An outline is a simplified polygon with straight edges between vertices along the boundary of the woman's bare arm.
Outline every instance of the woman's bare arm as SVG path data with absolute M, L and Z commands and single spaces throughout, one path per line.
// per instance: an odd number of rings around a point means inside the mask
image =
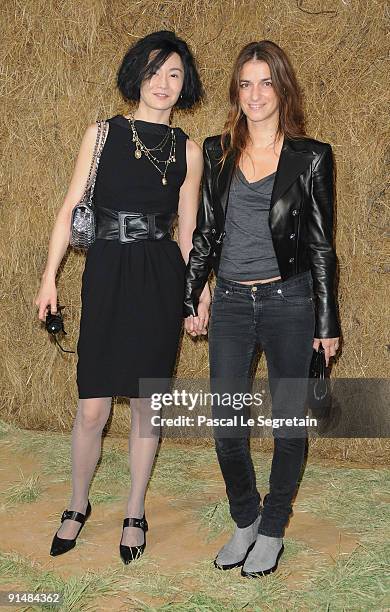
M 45 322 L 47 306 L 50 306 L 51 312 L 56 313 L 57 306 L 56 274 L 69 244 L 71 216 L 74 207 L 82 197 L 87 182 L 97 135 L 97 122 L 87 127 L 84 134 L 69 187 L 62 205 L 58 212 L 50 238 L 46 265 L 42 277 L 40 287 L 34 300 L 35 305 L 38 306 L 38 318 Z
M 199 195 L 200 183 L 203 171 L 203 158 L 201 149 L 197 143 L 191 140 L 187 140 L 186 146 L 187 166 L 187 173 L 186 178 L 181 187 L 178 208 L 178 241 L 184 260 L 188 263 L 189 253 L 192 247 L 192 235 L 196 225 L 196 218 L 199 202 Z
M 187 141 L 187 177 L 181 188 L 179 204 L 179 245 L 181 249 L 184 260 L 188 264 L 189 254 L 193 247 L 192 238 L 195 229 L 200 197 L 200 184 L 203 172 L 203 155 L 202 150 L 194 141 Z M 209 307 L 211 300 L 211 296 L 208 283 L 206 283 L 199 300 L 202 304 L 202 323 L 199 329 L 197 330 L 199 334 L 206 334 L 206 329 L 208 322 Z M 195 330 L 198 326 L 198 316 L 194 319 L 192 316 L 190 323 L 186 318 L 186 328 L 192 335 L 196 335 Z M 187 329 L 190 324 L 191 329 Z

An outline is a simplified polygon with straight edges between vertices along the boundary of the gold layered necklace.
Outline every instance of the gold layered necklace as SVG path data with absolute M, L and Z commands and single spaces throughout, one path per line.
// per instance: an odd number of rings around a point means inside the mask
M 145 145 L 140 138 L 135 126 L 135 121 L 133 115 L 128 119 L 132 132 L 132 140 L 135 144 L 135 150 L 134 155 L 137 160 L 142 158 L 143 153 L 162 176 L 161 182 L 165 187 L 168 183 L 166 176 L 169 164 L 176 162 L 176 136 L 173 128 L 168 127 L 163 139 L 159 144 L 152 148 Z M 170 149 L 168 157 L 166 160 L 159 160 L 152 152 L 158 151 L 162 152 L 164 147 L 168 144 L 170 139 Z M 163 169 L 159 168 L 159 164 L 163 165 Z

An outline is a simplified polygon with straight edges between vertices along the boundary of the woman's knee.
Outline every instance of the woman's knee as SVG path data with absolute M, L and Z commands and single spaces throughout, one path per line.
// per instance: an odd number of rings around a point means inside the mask
M 130 401 L 130 408 L 132 413 L 137 414 L 152 413 L 156 412 L 152 408 L 150 398 L 131 398 Z
M 111 406 L 111 398 L 92 398 L 90 399 L 81 400 L 80 403 L 77 414 L 77 419 L 83 428 L 92 429 L 103 429 L 109 417 Z

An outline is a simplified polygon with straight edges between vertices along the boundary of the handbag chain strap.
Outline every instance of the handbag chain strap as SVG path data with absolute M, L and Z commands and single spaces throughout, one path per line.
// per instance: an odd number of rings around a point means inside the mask
M 107 121 L 97 121 L 98 127 L 96 140 L 93 154 L 92 161 L 89 172 L 84 198 L 84 200 L 88 194 L 87 204 L 92 207 L 92 202 L 100 158 L 105 142 L 108 132 L 109 125 Z

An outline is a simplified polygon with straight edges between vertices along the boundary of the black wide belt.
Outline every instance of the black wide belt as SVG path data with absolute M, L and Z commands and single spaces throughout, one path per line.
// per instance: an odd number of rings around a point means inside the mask
M 101 239 L 114 240 L 116 239 L 123 243 L 133 242 L 143 240 L 152 240 L 171 239 L 171 233 L 173 224 L 176 218 L 176 213 L 145 213 L 122 211 L 118 211 L 98 206 L 95 208 L 96 214 L 96 238 Z

